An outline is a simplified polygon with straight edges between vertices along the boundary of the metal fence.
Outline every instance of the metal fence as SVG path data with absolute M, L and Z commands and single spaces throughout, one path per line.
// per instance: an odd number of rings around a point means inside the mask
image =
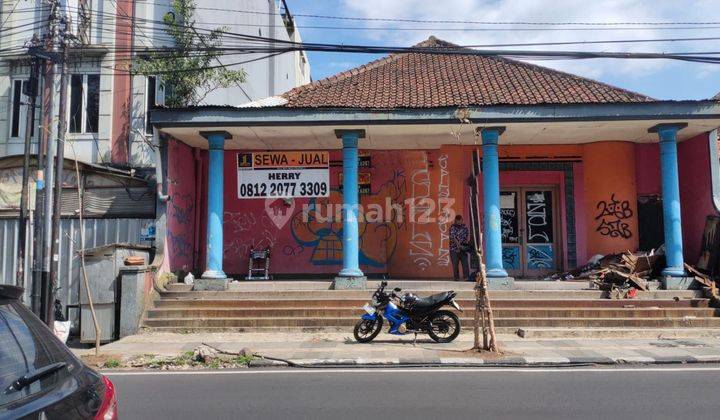
M 64 306 L 78 304 L 81 283 L 78 251 L 80 242 L 80 224 L 79 219 L 61 219 L 60 261 L 58 278 L 60 289 L 57 294 Z M 152 245 L 148 242 L 141 242 L 141 230 L 154 224 L 155 219 L 87 219 L 83 221 L 85 232 L 85 249 L 119 242 Z M 18 249 L 17 244 L 19 219 L 0 219 L 0 284 L 15 284 L 15 279 L 18 261 Z M 26 276 L 25 280 L 26 290 L 25 302 L 29 302 L 29 292 L 31 281 L 31 252 L 26 252 L 28 263 L 25 268 Z M 32 238 L 32 226 L 28 225 L 28 238 Z M 27 241 L 26 250 L 30 251 L 30 240 Z

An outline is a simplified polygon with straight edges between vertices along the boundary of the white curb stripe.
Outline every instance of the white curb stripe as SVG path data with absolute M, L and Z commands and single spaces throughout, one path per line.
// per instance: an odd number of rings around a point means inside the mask
M 347 368 L 335 369 L 331 368 L 317 369 L 293 369 L 271 370 L 257 370 L 253 369 L 245 370 L 192 371 L 130 371 L 102 372 L 107 376 L 111 377 L 118 376 L 182 375 L 265 375 L 288 374 L 327 374 L 350 373 L 454 373 L 459 374 L 493 372 L 522 373 L 546 373 L 573 374 L 583 372 L 628 373 L 648 372 L 659 373 L 672 373 L 680 371 L 685 372 L 715 372 L 720 371 L 720 367 L 655 367 L 611 368 L 607 367 L 603 368 L 515 368 L 509 367 L 507 368 L 393 368 Z

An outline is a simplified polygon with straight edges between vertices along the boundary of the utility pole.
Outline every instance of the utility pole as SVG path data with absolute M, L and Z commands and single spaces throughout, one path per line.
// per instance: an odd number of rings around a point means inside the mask
M 51 278 L 52 252 L 52 223 L 53 209 L 55 165 L 55 148 L 52 140 L 58 135 L 57 131 L 52 129 L 54 124 L 50 123 L 50 134 L 46 143 L 45 160 L 45 190 L 43 208 L 43 238 L 42 242 L 43 254 L 42 272 L 40 278 L 40 311 L 41 319 L 51 328 L 53 324 L 53 295 Z M 60 52 L 61 43 L 65 44 L 59 30 L 59 4 L 58 0 L 52 0 L 49 22 L 50 31 L 51 53 L 44 53 L 56 58 Z M 52 60 L 55 61 L 51 75 L 48 79 L 51 98 L 47 106 L 46 112 L 52 123 L 53 112 L 55 77 L 59 70 L 57 60 Z M 60 121 L 64 119 L 65 115 L 59 112 L 57 128 L 60 128 Z M 59 91 L 61 99 L 65 92 Z M 61 90 L 63 74 L 61 74 Z
M 33 57 L 31 65 L 29 79 L 26 88 L 23 92 L 28 98 L 26 117 L 26 125 L 24 139 L 24 150 L 22 180 L 20 207 L 20 216 L 18 232 L 18 261 L 16 277 L 16 284 L 20 287 L 25 287 L 26 239 L 26 230 L 28 218 L 28 187 L 30 167 L 30 159 L 32 135 L 34 131 L 35 110 L 36 106 L 36 99 L 38 91 L 38 80 L 39 62 L 37 58 Z M 31 48 L 37 46 L 38 40 L 36 35 L 34 35 L 30 46 Z
M 34 215 L 34 248 L 33 277 L 31 298 L 33 311 L 43 320 L 45 312 L 44 306 L 47 282 L 49 267 L 50 224 L 54 167 L 54 152 L 52 139 L 54 139 L 53 106 L 55 100 L 54 79 L 57 72 L 57 63 L 59 59 L 59 53 L 53 50 L 57 49 L 58 0 L 49 0 L 50 9 L 47 30 L 43 36 L 43 41 L 42 45 L 29 48 L 29 54 L 40 59 L 43 79 L 44 83 L 40 118 L 42 122 L 39 134 L 36 192 L 36 203 Z
M 67 130 L 67 81 L 68 77 L 67 70 L 67 38 L 68 20 L 63 16 L 62 21 L 62 31 L 60 37 L 62 58 L 60 64 L 60 92 L 58 116 L 58 126 L 55 169 L 54 202 L 52 225 L 52 239 L 50 252 L 52 256 L 48 294 L 47 311 L 47 322 L 50 326 L 54 320 L 54 310 L 55 293 L 58 283 L 60 239 L 61 225 L 61 213 L 63 178 L 65 138 Z

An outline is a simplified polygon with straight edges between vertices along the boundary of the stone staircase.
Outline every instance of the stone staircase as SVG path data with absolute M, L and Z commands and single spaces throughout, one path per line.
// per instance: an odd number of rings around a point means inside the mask
M 588 282 L 516 282 L 518 290 L 491 291 L 492 304 L 498 333 L 517 334 L 526 337 L 618 337 L 639 338 L 707 336 L 720 336 L 720 311 L 710 307 L 700 291 L 656 291 L 639 292 L 636 299 L 616 300 L 604 299 L 602 291 L 586 289 Z M 168 285 L 167 289 L 147 312 L 143 322 L 146 328 L 157 331 L 195 332 L 230 331 L 298 331 L 335 330 L 350 331 L 362 313 L 361 306 L 368 302 L 376 284 L 369 281 L 368 290 L 328 290 L 329 282 L 259 282 L 233 284 L 227 292 L 198 292 L 183 284 Z M 471 328 L 474 312 L 474 295 L 472 283 L 391 281 L 390 287 L 398 286 L 422 296 L 446 290 L 458 291 L 457 301 L 464 310 L 459 314 L 464 328 Z

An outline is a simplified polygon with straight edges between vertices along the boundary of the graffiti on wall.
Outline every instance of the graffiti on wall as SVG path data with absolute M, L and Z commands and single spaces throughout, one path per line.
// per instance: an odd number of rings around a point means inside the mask
M 450 266 L 449 241 L 449 227 L 451 222 L 454 218 L 454 213 L 451 207 L 445 206 L 438 208 L 438 214 L 437 221 L 439 233 L 439 240 L 437 252 L 437 266 L 446 267 Z M 444 154 L 438 158 L 439 173 L 438 190 L 438 203 L 446 203 L 450 198 L 450 174 L 448 168 L 448 156 Z
M 633 216 L 633 212 L 630 208 L 630 203 L 626 200 L 622 201 L 616 200 L 615 193 L 611 193 L 610 200 L 598 202 L 596 206 L 598 213 L 594 219 L 599 222 L 596 231 L 602 235 L 614 238 L 622 238 L 627 239 L 632 237 L 632 233 L 626 220 Z
M 501 192 L 500 198 L 501 202 L 500 214 L 501 216 L 501 233 L 502 243 L 519 243 L 519 223 L 517 209 L 517 201 L 515 192 Z
M 167 240 L 169 251 L 169 263 L 171 270 L 191 270 L 194 264 L 195 248 L 194 240 L 195 230 L 195 215 L 197 210 L 195 204 L 196 184 L 192 150 L 187 146 L 173 139 L 168 144 L 169 159 L 171 163 L 168 167 L 168 190 L 170 197 L 167 210 L 168 219 L 167 228 Z
M 449 227 L 458 207 L 454 204 L 462 189 L 455 179 L 463 179 L 458 171 L 459 152 L 413 150 L 409 151 L 369 151 L 371 166 L 363 170 L 371 174 L 368 194 L 361 194 L 358 225 L 359 235 L 359 261 L 362 271 L 371 274 L 386 273 L 400 277 L 417 276 L 432 278 L 450 276 L 449 239 Z M 339 163 L 330 167 L 331 186 L 329 197 L 301 198 L 285 204 L 282 200 L 254 200 L 237 198 L 235 178 L 226 177 L 224 226 L 224 268 L 227 273 L 241 273 L 247 269 L 248 252 L 255 247 L 270 246 L 272 255 L 271 272 L 278 274 L 317 273 L 336 273 L 342 267 L 343 255 L 342 191 L 338 182 L 342 171 L 340 151 L 330 151 L 331 161 Z M 237 154 L 226 154 L 226 165 L 236 166 Z
M 261 213 L 226 211 L 224 213 L 223 222 L 225 226 L 225 231 L 229 233 L 229 238 L 225 241 L 224 254 L 233 256 L 238 255 L 244 256 L 249 255 L 250 251 L 264 249 L 273 247 L 277 240 L 277 231 L 274 227 L 274 223 L 267 213 Z
M 396 250 L 398 230 L 403 226 L 402 218 L 403 206 L 402 199 L 405 189 L 405 179 L 403 170 L 395 170 L 390 179 L 381 185 L 379 189 L 364 200 L 368 211 L 359 217 L 359 243 L 360 247 L 359 263 L 366 266 L 384 268 Z M 342 247 L 343 227 L 341 213 L 332 210 L 339 209 L 337 205 L 342 203 L 342 192 L 338 189 L 332 189 L 329 197 L 312 199 L 297 212 L 293 216 L 290 224 L 292 236 L 297 245 L 284 248 L 284 252 L 294 255 L 300 250 L 308 249 L 309 262 L 314 265 L 342 265 Z M 377 205 L 383 210 L 385 216 L 376 220 L 373 216 L 378 212 Z M 385 200 L 384 208 L 378 201 Z
M 554 268 L 554 255 L 552 245 L 527 245 L 527 267 L 530 269 L 549 269 Z
M 520 269 L 520 248 L 517 246 L 503 246 L 502 251 L 503 267 L 506 269 L 513 269 L 515 270 Z
M 551 193 L 550 191 L 527 191 L 525 194 L 526 208 L 527 240 L 531 243 L 549 243 L 553 242 L 553 235 Z
M 430 211 L 430 201 L 431 184 L 427 156 L 424 152 L 419 163 L 419 168 L 414 169 L 411 176 L 411 193 L 409 199 L 410 220 L 416 220 L 415 216 L 419 215 L 418 221 L 423 221 L 423 217 L 428 219 Z M 409 255 L 412 259 L 415 265 L 422 271 L 426 270 L 431 264 L 430 258 L 434 257 L 433 248 L 433 239 L 430 232 L 420 230 L 422 226 L 420 223 L 411 223 L 411 237 L 409 243 Z

